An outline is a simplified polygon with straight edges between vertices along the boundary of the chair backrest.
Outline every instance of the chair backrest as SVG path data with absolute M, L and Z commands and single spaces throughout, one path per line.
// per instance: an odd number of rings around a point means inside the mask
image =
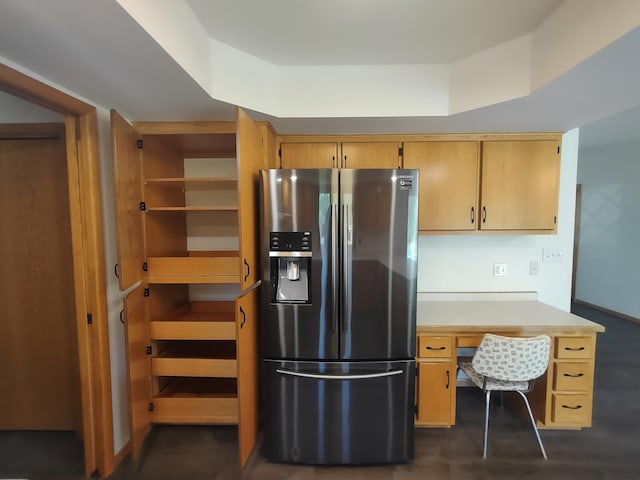
M 533 337 L 517 338 L 507 337 L 490 334 L 485 334 L 472 360 L 472 366 L 479 374 L 500 380 L 519 381 L 528 381 L 540 377 L 546 370 L 548 366 L 551 341 L 550 337 L 546 335 Z

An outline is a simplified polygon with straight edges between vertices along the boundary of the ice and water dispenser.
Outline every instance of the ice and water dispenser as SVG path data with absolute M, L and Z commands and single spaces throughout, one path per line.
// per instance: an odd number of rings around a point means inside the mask
M 270 248 L 269 252 L 270 262 L 271 296 L 271 303 L 280 303 L 307 304 L 311 303 L 310 294 L 310 273 L 312 253 L 312 247 L 311 232 L 270 232 Z

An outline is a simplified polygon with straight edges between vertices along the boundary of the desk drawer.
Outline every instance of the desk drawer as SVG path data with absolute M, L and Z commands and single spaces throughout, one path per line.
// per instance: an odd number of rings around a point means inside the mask
M 593 384 L 593 369 L 590 363 L 584 362 L 559 362 L 554 364 L 554 389 L 568 391 L 590 391 Z
M 453 348 L 453 336 L 426 336 L 420 335 L 418 343 L 418 356 L 421 358 L 446 358 L 452 356 Z
M 590 426 L 591 422 L 592 406 L 592 398 L 590 394 L 587 393 L 583 394 L 554 394 L 552 401 L 552 422 L 560 424 L 575 424 L 581 426 Z
M 577 358 L 586 359 L 594 357 L 595 345 L 595 336 L 587 336 L 565 337 L 556 337 L 556 347 L 555 356 L 560 359 L 569 358 Z

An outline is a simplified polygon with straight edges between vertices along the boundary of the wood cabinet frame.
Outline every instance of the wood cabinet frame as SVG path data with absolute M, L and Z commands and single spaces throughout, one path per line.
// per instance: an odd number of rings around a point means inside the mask
M 73 258 L 79 357 L 83 428 L 84 460 L 85 475 L 90 476 L 94 471 L 108 477 L 113 471 L 120 458 L 116 458 L 113 449 L 113 429 L 107 303 L 106 296 L 104 243 L 96 108 L 67 94 L 0 63 L 0 89 L 59 113 L 65 118 Z M 91 324 L 86 320 L 91 313 Z

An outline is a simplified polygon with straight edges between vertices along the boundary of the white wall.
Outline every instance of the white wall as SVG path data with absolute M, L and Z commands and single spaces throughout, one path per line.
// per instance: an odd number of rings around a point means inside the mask
M 560 181 L 560 198 L 557 235 L 488 235 L 420 236 L 419 244 L 418 292 L 512 292 L 535 291 L 540 301 L 569 312 L 570 305 L 574 218 L 575 214 L 575 195 L 578 143 L 578 130 L 574 129 L 563 136 Z M 542 252 L 544 248 L 560 249 L 563 253 L 562 263 L 542 263 Z M 507 263 L 507 275 L 500 277 L 493 276 L 493 263 Z M 538 261 L 539 272 L 536 277 L 529 274 L 530 261 Z
M 579 148 L 578 183 L 582 184 L 582 194 L 576 288 L 576 298 L 620 313 L 640 318 L 640 299 L 639 294 L 640 272 L 640 130 L 636 119 L 634 135 L 613 144 Z M 598 134 L 596 124 L 585 131 L 585 136 Z

